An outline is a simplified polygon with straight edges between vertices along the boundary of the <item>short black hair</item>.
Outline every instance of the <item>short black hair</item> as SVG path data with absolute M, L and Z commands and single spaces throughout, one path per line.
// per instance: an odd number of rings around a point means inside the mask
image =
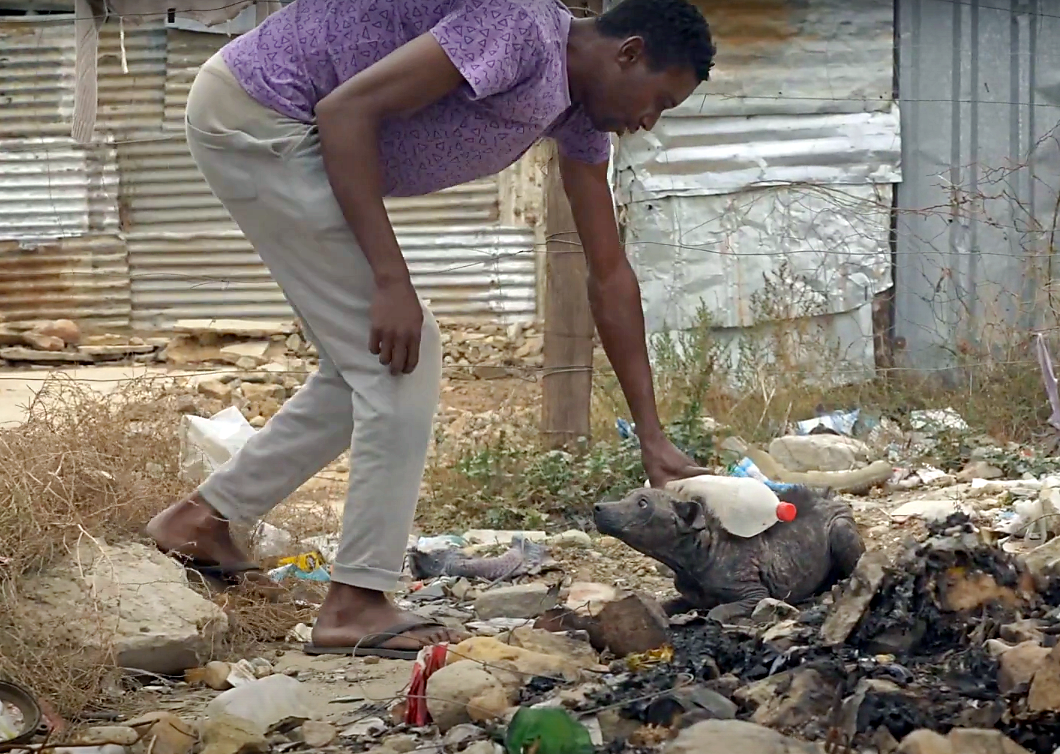
M 596 28 L 603 35 L 614 38 L 643 37 L 649 63 L 656 70 L 677 66 L 692 67 L 700 81 L 708 81 L 716 52 L 707 21 L 697 7 L 687 0 L 622 0 L 595 19 Z

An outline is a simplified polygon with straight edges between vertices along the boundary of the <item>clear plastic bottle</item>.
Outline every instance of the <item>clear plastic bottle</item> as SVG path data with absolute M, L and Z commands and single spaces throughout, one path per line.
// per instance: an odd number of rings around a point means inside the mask
M 791 522 L 796 518 L 797 510 L 793 504 L 780 501 L 776 494 L 765 483 L 750 477 L 736 477 L 709 475 L 701 475 L 669 482 L 666 489 L 685 496 L 695 496 L 702 499 L 726 530 L 736 536 L 747 538 L 757 536 L 779 522 Z

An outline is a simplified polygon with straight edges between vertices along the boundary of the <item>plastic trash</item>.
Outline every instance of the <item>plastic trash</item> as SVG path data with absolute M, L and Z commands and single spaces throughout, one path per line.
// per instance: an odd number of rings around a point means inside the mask
M 860 415 L 860 409 L 856 409 L 849 411 L 835 411 L 795 423 L 796 434 L 803 435 L 809 435 L 814 429 L 821 428 L 833 431 L 841 435 L 853 436 L 855 427 Z
M 180 454 L 180 472 L 183 479 L 194 484 L 199 484 L 240 450 L 247 441 L 256 431 L 243 416 L 237 407 L 231 406 L 208 418 L 191 415 L 183 415 L 179 428 Z
M 777 493 L 785 491 L 794 487 L 795 485 L 773 481 L 766 476 L 750 458 L 745 457 L 728 469 L 729 475 L 733 477 L 742 477 L 754 479 L 764 484 L 772 490 Z
M 781 502 L 773 490 L 759 480 L 749 477 L 701 475 L 669 482 L 665 488 L 683 495 L 695 496 L 703 500 L 727 531 L 737 536 L 747 538 L 756 536 L 779 522 L 792 522 L 795 518 L 798 510 L 791 503 Z

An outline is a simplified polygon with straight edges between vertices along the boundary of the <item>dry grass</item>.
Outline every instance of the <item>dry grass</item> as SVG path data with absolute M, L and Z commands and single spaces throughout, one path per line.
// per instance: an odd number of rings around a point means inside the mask
M 136 538 L 152 515 L 188 490 L 178 479 L 177 398 L 162 395 L 147 382 L 131 382 L 106 398 L 63 377 L 51 378 L 29 408 L 27 420 L 20 428 L 0 432 L 0 553 L 5 561 L 0 573 L 0 674 L 30 687 L 66 714 L 81 709 L 98 697 L 112 671 L 39 624 L 21 590 L 22 580 L 68 554 L 86 534 L 106 541 Z M 92 620 L 88 605 L 83 615 L 65 616 L 71 621 Z
M 100 652 L 87 652 L 41 621 L 25 588 L 34 575 L 91 540 L 114 542 L 144 540 L 143 527 L 154 514 L 190 491 L 190 485 L 179 478 L 179 424 L 182 413 L 197 412 L 199 400 L 147 378 L 131 381 L 106 397 L 65 377 L 52 377 L 30 407 L 23 427 L 0 431 L 0 676 L 25 684 L 63 714 L 74 716 L 108 698 L 105 690 L 116 688 L 117 669 L 100 662 Z M 270 604 L 250 596 L 218 595 L 213 598 L 229 613 L 231 630 L 222 649 L 229 655 L 240 655 L 258 642 L 280 639 L 293 624 L 307 619 L 307 611 L 292 604 Z M 62 616 L 67 622 L 99 621 L 91 598 L 72 608 L 79 614 Z

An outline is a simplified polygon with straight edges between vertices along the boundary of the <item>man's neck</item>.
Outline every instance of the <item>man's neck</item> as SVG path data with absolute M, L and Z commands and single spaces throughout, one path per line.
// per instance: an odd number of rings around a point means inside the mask
M 585 83 L 592 75 L 592 50 L 599 41 L 599 36 L 595 30 L 593 18 L 574 18 L 571 23 L 567 45 L 567 71 L 568 87 L 572 103 L 576 105 L 584 101 Z

